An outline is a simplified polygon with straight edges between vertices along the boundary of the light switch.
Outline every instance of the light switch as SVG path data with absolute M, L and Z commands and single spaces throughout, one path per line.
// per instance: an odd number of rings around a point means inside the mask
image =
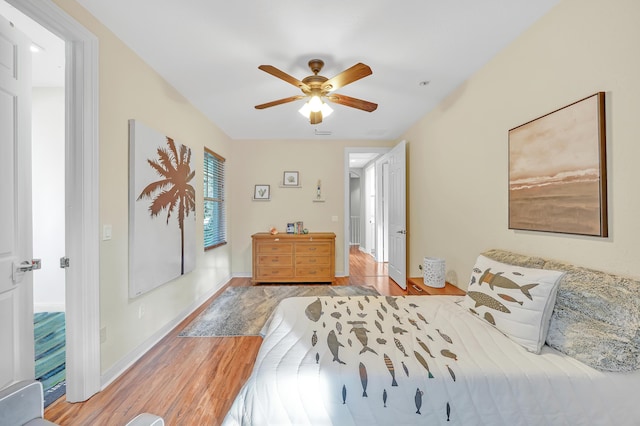
M 112 236 L 112 226 L 110 225 L 103 225 L 103 241 L 111 240 Z
M 338 216 L 332 216 L 331 219 L 332 222 L 338 222 Z

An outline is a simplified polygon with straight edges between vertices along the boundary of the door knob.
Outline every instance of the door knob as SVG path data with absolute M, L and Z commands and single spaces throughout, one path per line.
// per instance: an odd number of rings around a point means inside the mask
M 34 270 L 41 269 L 41 259 L 34 259 L 30 262 L 28 261 L 24 261 L 19 264 L 15 269 L 19 272 L 29 272 Z
M 34 270 L 41 269 L 41 259 L 33 259 L 30 261 L 24 261 L 18 264 L 13 263 L 12 272 L 12 279 L 15 285 L 20 282 L 25 272 L 29 272 Z

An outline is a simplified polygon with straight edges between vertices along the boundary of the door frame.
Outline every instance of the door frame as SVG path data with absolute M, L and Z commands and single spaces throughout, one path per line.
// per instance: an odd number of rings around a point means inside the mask
M 344 192 L 344 220 L 343 218 L 344 228 L 343 249 L 344 257 L 343 272 L 344 276 L 349 276 L 349 261 L 350 243 L 349 239 L 350 221 L 350 186 L 349 173 L 350 169 L 349 160 L 349 155 L 352 153 L 376 153 L 382 155 L 390 151 L 391 148 L 387 147 L 344 147 L 344 180 L 343 184 Z M 375 191 L 378 191 L 377 186 Z M 361 182 L 363 178 L 361 175 Z
M 72 402 L 84 401 L 99 391 L 101 387 L 100 364 L 99 270 L 99 189 L 98 110 L 98 38 L 52 2 L 44 2 L 40 0 L 5 0 L 66 42 L 65 87 L 65 143 L 66 255 L 70 260 L 70 266 L 66 271 L 66 293 L 67 349 L 66 353 L 67 401 Z

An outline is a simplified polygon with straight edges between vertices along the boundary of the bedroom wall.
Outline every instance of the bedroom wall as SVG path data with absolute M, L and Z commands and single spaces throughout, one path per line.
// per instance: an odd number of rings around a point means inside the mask
M 103 337 L 101 348 L 102 375 L 108 377 L 118 373 L 164 326 L 179 318 L 201 298 L 214 292 L 227 282 L 231 275 L 230 245 L 205 252 L 199 250 L 194 271 L 134 299 L 128 299 L 128 120 L 133 118 L 192 148 L 192 164 L 196 170 L 195 186 L 198 205 L 201 209 L 203 188 L 202 180 L 203 148 L 208 147 L 227 159 L 227 168 L 233 168 L 230 140 L 172 87 L 82 7 L 72 0 L 55 0 L 55 3 L 99 38 L 99 161 L 100 173 L 99 202 L 100 226 L 109 223 L 112 227 L 112 240 L 100 242 L 100 321 Z M 196 239 L 202 245 L 203 237 L 202 223 L 198 222 Z M 233 203 L 229 202 L 227 211 L 229 222 L 233 223 Z M 228 187 L 234 186 L 232 180 L 227 179 Z M 231 192 L 227 197 L 231 202 L 234 196 Z M 198 210 L 197 217 L 202 217 Z
M 637 123 L 640 106 L 640 57 L 635 54 L 640 36 L 640 2 L 633 0 L 564 0 L 493 59 L 404 135 L 408 141 L 410 202 L 409 224 L 410 242 L 409 270 L 411 275 L 420 276 L 418 266 L 426 254 L 446 258 L 449 279 L 466 289 L 470 271 L 479 252 L 494 247 L 563 260 L 611 272 L 640 277 L 640 248 L 638 244 L 640 200 L 638 194 L 640 146 Z M 609 238 L 603 238 L 508 230 L 508 130 L 599 91 L 606 91 L 607 151 Z
M 250 276 L 252 271 L 251 235 L 257 232 L 268 232 L 272 226 L 285 233 L 287 223 L 301 220 L 310 232 L 334 232 L 336 236 L 336 275 L 344 274 L 344 199 L 345 193 L 344 182 L 344 152 L 346 147 L 386 147 L 395 145 L 389 141 L 346 141 L 317 139 L 319 140 L 233 140 L 233 157 L 242 160 L 238 168 L 228 169 L 233 183 L 233 200 L 234 219 L 230 229 L 232 236 L 232 268 L 234 275 Z M 302 188 L 280 188 L 284 171 L 298 171 Z M 252 196 L 255 184 L 268 184 L 271 188 L 271 201 L 253 201 Z M 321 181 L 323 203 L 314 203 L 317 179 Z M 331 219 L 335 216 L 337 221 Z

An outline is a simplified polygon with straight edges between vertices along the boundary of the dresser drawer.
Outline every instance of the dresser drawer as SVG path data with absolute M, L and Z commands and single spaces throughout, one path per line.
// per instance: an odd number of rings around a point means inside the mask
M 293 253 L 293 243 L 289 242 L 260 242 L 257 246 L 257 254 L 289 254 Z
M 303 255 L 299 255 L 295 257 L 295 265 L 298 266 L 307 265 L 311 266 L 316 265 L 330 265 L 331 261 L 330 257 L 326 255 L 307 255 L 301 256 Z
M 265 267 L 282 267 L 286 266 L 288 267 L 293 265 L 292 254 L 281 254 L 279 255 L 258 255 L 258 265 Z
M 267 280 L 280 279 L 284 279 L 291 278 L 294 274 L 294 267 L 263 267 L 261 266 L 257 268 L 257 278 Z
M 316 266 L 296 266 L 295 271 L 295 277 L 301 280 L 317 278 L 333 278 L 331 275 L 331 269 L 328 264 L 325 266 L 320 265 Z
M 332 250 L 332 245 L 327 242 L 298 242 L 295 246 L 295 252 L 296 256 L 305 256 L 309 255 L 326 256 L 330 254 Z

